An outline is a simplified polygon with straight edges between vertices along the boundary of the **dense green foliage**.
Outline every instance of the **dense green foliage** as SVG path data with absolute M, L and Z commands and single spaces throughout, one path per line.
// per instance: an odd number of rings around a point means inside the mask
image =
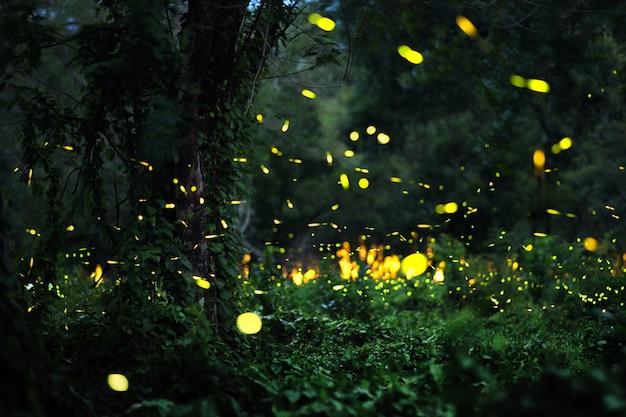
M 423 2 L 403 0 L 316 2 L 197 0 L 158 2 L 143 0 L 94 1 L 6 0 L 0 6 L 0 32 L 13 35 L 0 40 L 0 133 L 5 139 L 0 154 L 0 416 L 249 416 L 262 415 L 447 416 L 626 415 L 626 351 L 624 205 L 624 161 L 625 39 L 622 2 Z M 413 276 L 404 270 L 407 253 L 424 252 L 424 270 Z M 262 320 L 262 330 L 248 335 L 237 321 L 245 311 Z
M 338 415 L 519 416 L 544 415 L 622 415 L 626 410 L 624 400 L 624 291 L 613 293 L 599 303 L 583 302 L 577 294 L 590 293 L 624 278 L 624 271 L 604 267 L 586 254 L 559 244 L 534 248 L 537 258 L 521 260 L 527 267 L 514 272 L 503 260 L 467 257 L 467 276 L 479 277 L 475 286 L 453 273 L 442 285 L 432 282 L 432 272 L 413 279 L 374 280 L 366 274 L 351 283 L 341 279 L 332 263 L 325 267 L 329 271 L 300 288 L 265 266 L 256 264 L 247 280 L 241 280 L 243 304 L 263 318 L 263 329 L 257 334 L 215 339 L 208 324 L 198 310 L 160 302 L 140 317 L 141 322 L 121 322 L 103 313 L 112 291 L 89 285 L 85 278 L 71 275 L 59 289 L 64 297 L 51 304 L 40 325 L 46 331 L 41 336 L 50 362 L 56 366 L 44 395 L 66 415 L 152 415 L 156 416 L 229 415 Z M 519 291 L 506 278 L 519 276 L 522 282 L 536 280 L 543 268 L 552 268 L 554 254 L 561 262 L 579 265 L 568 282 L 576 282 L 574 276 L 594 277 L 578 281 L 576 292 L 570 293 L 555 280 L 545 282 L 540 292 L 529 287 Z M 467 256 L 458 241 L 433 242 L 437 260 Z M 127 392 L 113 392 L 105 382 L 109 373 L 123 373 L 131 383 Z M 494 305 L 494 297 L 502 299 L 502 305 Z M 463 298 L 457 287 L 469 295 Z

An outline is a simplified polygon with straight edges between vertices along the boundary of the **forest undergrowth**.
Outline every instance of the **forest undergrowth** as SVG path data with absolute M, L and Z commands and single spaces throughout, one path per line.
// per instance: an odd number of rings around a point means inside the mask
M 479 256 L 467 254 L 452 238 L 431 242 L 427 270 L 416 277 L 404 276 L 400 265 L 395 276 L 375 277 L 371 264 L 358 260 L 351 264 L 359 272 L 346 279 L 335 255 L 328 258 L 306 284 L 285 277 L 277 265 L 253 263 L 240 279 L 240 308 L 261 317 L 262 329 L 253 335 L 236 330 L 216 334 L 197 303 L 183 308 L 158 295 L 139 310 L 132 305 L 116 305 L 114 294 L 120 288 L 114 281 L 95 286 L 91 278 L 70 273 L 58 288 L 56 301 L 28 318 L 32 333 L 37 334 L 47 358 L 39 369 L 37 396 L 45 416 L 54 407 L 69 415 L 130 416 L 252 416 L 261 415 L 294 416 L 332 415 L 341 416 L 449 416 L 624 415 L 626 411 L 624 344 L 626 317 L 623 311 L 624 264 L 614 260 L 614 255 L 588 251 L 579 244 L 565 244 L 547 238 L 530 240 L 519 252 Z M 121 375 L 126 385 L 120 389 L 111 382 L 111 375 Z M 444 275 L 435 277 L 443 261 L 446 265 Z

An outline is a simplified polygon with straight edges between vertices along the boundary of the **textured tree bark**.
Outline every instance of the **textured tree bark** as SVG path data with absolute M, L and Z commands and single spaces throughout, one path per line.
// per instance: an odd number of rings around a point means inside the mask
M 188 254 L 194 274 L 211 282 L 211 288 L 198 295 L 198 301 L 203 300 L 209 318 L 216 326 L 218 322 L 218 277 L 212 269 L 215 263 L 206 238 L 209 223 L 220 228 L 219 205 L 224 203 L 218 198 L 220 180 L 213 154 L 219 151 L 219 135 L 213 115 L 217 113 L 218 108 L 229 102 L 238 84 L 234 69 L 236 61 L 236 45 L 248 3 L 229 0 L 188 0 L 188 12 L 184 28 L 183 46 L 186 59 L 181 77 L 179 99 L 184 112 L 185 124 L 182 130 L 176 173 L 178 180 L 183 187 L 176 202 L 178 219 L 182 220 L 182 236 L 187 246 Z

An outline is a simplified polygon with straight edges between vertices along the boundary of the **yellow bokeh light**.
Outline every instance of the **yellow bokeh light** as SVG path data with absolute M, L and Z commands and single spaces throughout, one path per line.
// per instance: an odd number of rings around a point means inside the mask
M 406 45 L 400 45 L 397 50 L 399 54 L 402 58 L 406 58 L 406 54 L 413 49 Z
M 417 51 L 413 50 L 413 49 L 406 45 L 400 45 L 397 49 L 400 56 L 410 62 L 417 65 L 423 62 L 423 55 Z
M 525 88 L 526 86 L 526 81 L 524 77 L 517 75 L 512 75 L 510 78 L 510 83 L 514 86 L 520 88 Z
M 556 155 L 557 153 L 558 155 L 561 151 L 562 150 L 559 144 L 557 143 L 558 144 L 553 144 L 551 148 L 551 152 Z
M 287 132 L 289 128 L 290 122 L 289 120 L 285 120 L 281 128 L 281 130 L 283 133 Z
M 328 32 L 333 31 L 336 25 L 335 22 L 331 19 L 326 17 L 322 17 L 317 23 L 317 26 L 321 29 Z
M 458 26 L 466 35 L 470 37 L 474 37 L 478 36 L 478 32 L 476 28 L 472 22 L 468 19 L 465 17 L 460 15 L 456 17 L 456 23 Z
M 533 156 L 533 163 L 536 169 L 543 169 L 545 165 L 546 157 L 544 151 L 538 149 L 534 151 Z
M 236 323 L 237 328 L 240 332 L 246 334 L 256 334 L 261 330 L 262 326 L 262 320 L 258 315 L 253 312 L 248 312 L 240 314 L 237 318 Z
M 311 281 L 312 280 L 316 277 L 317 273 L 314 269 L 309 269 L 304 273 L 303 277 L 305 282 Z
M 107 380 L 108 384 L 111 389 L 115 391 L 122 392 L 127 391 L 129 386 L 129 382 L 127 378 L 122 374 L 109 374 Z
M 390 141 L 390 136 L 382 132 L 377 135 L 377 140 L 379 144 L 388 144 Z
M 326 161 L 328 165 L 332 165 L 333 161 L 333 157 L 330 151 L 327 151 L 326 154 Z
M 445 205 L 443 204 L 437 204 L 435 207 L 435 212 L 438 214 L 445 214 Z
M 593 252 L 597 250 L 599 246 L 599 243 L 595 238 L 591 237 L 585 237 L 583 241 L 583 245 L 584 249 L 588 251 Z
M 419 253 L 414 253 L 404 258 L 401 262 L 401 267 L 400 272 L 408 279 L 418 276 L 424 273 L 428 267 L 428 261 L 427 257 L 423 254 Z
M 322 17 L 323 16 L 317 13 L 311 13 L 313 14 L 309 15 L 308 20 L 311 24 L 316 25 Z
M 340 175 L 340 183 L 344 189 L 348 189 L 349 187 L 349 179 L 347 175 L 347 174 L 344 173 Z
M 366 178 L 360 178 L 358 182 L 358 186 L 362 189 L 367 189 L 369 186 L 369 180 Z
M 317 94 L 312 91 L 307 89 L 303 89 L 301 92 L 302 95 L 307 98 L 311 99 L 315 99 Z
M 548 83 L 546 81 L 537 79 L 528 79 L 526 83 L 526 86 L 529 90 L 541 93 L 545 93 L 549 92 L 550 88 Z
M 444 212 L 447 214 L 452 214 L 457 212 L 458 210 L 458 204 L 455 202 L 449 202 L 444 205 Z
M 351 131 L 349 137 L 351 141 L 358 141 L 360 137 L 359 133 L 356 131 Z
M 209 289 L 211 286 L 210 282 L 203 278 L 194 276 L 194 280 L 197 286 L 204 289 Z
M 66 227 L 66 231 L 71 232 L 73 232 L 75 230 L 75 226 L 71 224 Z
M 356 153 L 352 150 L 349 149 L 344 152 L 344 156 L 347 158 L 350 158 L 354 156 L 355 154 Z
M 569 137 L 564 137 L 564 138 L 560 140 L 558 144 L 561 150 L 568 150 L 566 149 L 572 148 L 571 147 L 573 143 L 571 138 Z
M 444 280 L 444 273 L 443 269 L 437 268 L 434 274 L 433 275 L 433 282 L 440 283 L 442 283 Z
M 94 280 L 95 282 L 99 282 L 103 274 L 103 269 L 101 265 L 99 264 L 97 264 L 95 268 L 94 275 L 93 274 Z
M 377 132 L 375 131 L 377 130 L 375 126 L 371 125 L 366 128 L 366 132 L 368 135 L 372 135 Z
M 259 113 L 259 114 L 256 115 L 256 121 L 260 124 L 262 124 L 264 120 L 263 119 L 263 115 Z
M 414 50 L 410 50 L 410 51 L 406 53 L 405 59 L 411 63 L 416 65 L 422 63 L 424 59 L 422 54 Z
M 333 30 L 336 26 L 335 22 L 331 19 L 323 16 L 317 13 L 309 14 L 308 21 L 312 24 L 317 26 L 321 29 L 328 32 Z

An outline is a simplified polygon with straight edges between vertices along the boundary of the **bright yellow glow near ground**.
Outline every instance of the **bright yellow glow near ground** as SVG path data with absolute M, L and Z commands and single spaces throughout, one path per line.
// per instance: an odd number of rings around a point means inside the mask
M 371 125 L 366 128 L 366 132 L 368 135 L 372 135 L 377 132 L 375 131 L 377 130 L 375 126 Z
M 352 131 L 349 136 L 351 141 L 358 141 L 360 136 L 358 132 L 356 131 Z
M 352 150 L 349 149 L 344 152 L 344 156 L 347 158 L 350 158 L 354 156 L 355 154 L 356 153 Z
M 591 237 L 586 237 L 583 241 L 583 246 L 585 250 L 592 252 L 597 250 L 599 245 L 599 243 L 595 238 Z
M 236 325 L 240 332 L 247 334 L 256 334 L 261 330 L 262 326 L 262 321 L 260 317 L 256 314 L 252 312 L 246 312 L 239 315 L 236 321 Z
M 423 254 L 419 253 L 414 253 L 404 258 L 401 263 L 401 268 L 400 270 L 403 275 L 410 279 L 410 278 L 418 276 L 424 273 L 428 266 L 428 261 L 427 257 Z
M 109 374 L 107 380 L 109 386 L 112 390 L 122 392 L 127 391 L 129 386 L 129 381 L 124 375 L 120 374 Z
M 369 186 L 369 180 L 366 178 L 360 178 L 358 182 L 358 186 L 362 189 L 367 189 Z

